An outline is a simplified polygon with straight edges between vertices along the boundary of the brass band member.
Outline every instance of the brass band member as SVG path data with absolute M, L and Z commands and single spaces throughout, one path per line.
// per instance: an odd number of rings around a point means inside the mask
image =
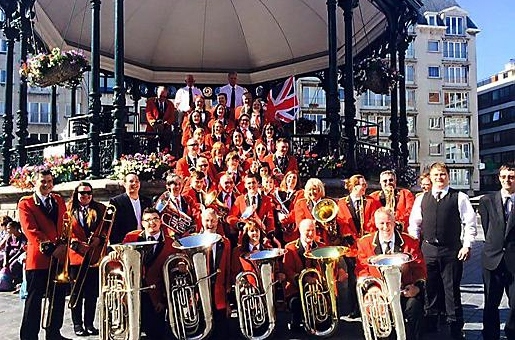
M 325 188 L 323 183 L 320 179 L 316 178 L 310 178 L 305 185 L 304 194 L 304 198 L 300 198 L 295 204 L 294 209 L 294 214 L 297 227 L 298 228 L 301 221 L 305 219 L 313 219 L 312 211 L 314 206 L 321 200 L 325 197 Z M 317 226 L 317 240 L 321 240 L 327 243 L 328 236 L 326 231 L 324 228 Z
M 382 189 L 379 191 L 375 191 L 369 195 L 375 199 L 380 201 L 381 205 L 390 208 L 395 214 L 395 220 L 406 232 L 409 221 L 409 218 L 415 199 L 414 195 L 409 190 L 401 188 L 397 188 L 397 180 L 395 172 L 392 170 L 385 170 L 380 175 L 380 184 Z
M 289 141 L 284 138 L 279 138 L 276 142 L 276 149 L 275 153 L 267 155 L 264 159 L 270 166 L 273 175 L 280 181 L 281 181 L 286 173 L 293 170 L 298 171 L 298 167 L 297 160 L 294 156 L 288 155 L 289 147 Z
M 49 169 L 34 173 L 34 194 L 22 197 L 18 204 L 18 215 L 22 229 L 28 240 L 27 248 L 26 267 L 27 295 L 25 302 L 23 316 L 20 329 L 20 340 L 38 340 L 42 307 L 42 300 L 45 293 L 51 257 L 58 259 L 62 262 L 67 254 L 67 246 L 57 241 L 61 236 L 63 224 L 63 217 L 66 210 L 65 202 L 60 195 L 52 193 L 53 185 L 53 177 Z M 60 334 L 64 316 L 66 285 L 56 285 L 53 308 L 50 317 L 52 321 L 46 332 L 46 339 L 53 340 L 67 339 Z
M 339 200 L 338 203 L 339 210 L 336 220 L 342 236 L 343 244 L 349 246 L 356 251 L 357 249 L 357 240 L 362 236 L 376 231 L 373 215 L 376 210 L 381 206 L 379 202 L 371 197 L 366 195 L 367 182 L 364 176 L 358 174 L 350 177 L 345 183 L 345 187 L 349 191 L 349 195 Z M 354 257 L 344 257 L 349 272 L 347 305 L 349 313 L 348 316 L 351 318 L 359 317 L 359 308 L 356 293 L 356 278 L 354 271 L 356 265 L 356 261 Z
M 298 230 L 295 221 L 295 205 L 298 200 L 304 197 L 304 189 L 300 189 L 300 181 L 298 171 L 293 170 L 287 172 L 280 184 L 279 190 L 277 192 L 278 199 L 281 200 L 282 204 L 288 211 L 287 215 L 279 213 L 279 219 L 282 230 L 282 238 L 285 243 L 291 242 L 298 237 Z M 282 212 L 286 214 L 286 211 Z
M 149 151 L 155 151 L 157 145 L 157 141 L 159 141 L 160 147 L 160 151 L 166 150 L 170 150 L 170 145 L 172 134 L 172 127 L 177 121 L 175 106 L 172 102 L 167 99 L 168 93 L 168 88 L 164 86 L 159 86 L 157 90 L 157 98 L 151 98 L 147 100 L 145 111 L 147 122 L 146 132 L 152 132 L 157 133 L 156 139 L 151 140 L 149 143 Z
M 145 258 L 142 285 L 144 287 L 155 285 L 156 289 L 143 290 L 141 293 L 141 328 L 150 339 L 170 339 L 171 335 L 165 318 L 167 302 L 166 300 L 163 276 L 163 266 L 168 256 L 175 252 L 172 246 L 173 240 L 169 237 L 167 232 L 161 228 L 161 219 L 158 211 L 154 208 L 146 208 L 143 213 L 142 220 L 143 230 L 135 230 L 128 233 L 122 243 L 148 241 L 158 241 L 159 243 L 155 245 L 153 251 Z
M 360 279 L 372 276 L 381 279 L 381 275 L 378 269 L 368 264 L 368 258 L 375 255 L 389 253 L 407 253 L 412 254 L 414 260 L 404 265 L 402 269 L 401 288 L 403 288 L 401 295 L 401 304 L 404 317 L 406 321 L 406 339 L 410 339 L 416 340 L 420 338 L 420 324 L 423 317 L 424 301 L 424 286 L 427 275 L 425 262 L 419 247 L 418 241 L 407 234 L 402 233 L 395 229 L 395 225 L 393 213 L 385 207 L 380 207 L 374 214 L 375 224 L 378 230 L 361 238 L 358 242 L 358 253 L 356 270 L 356 274 Z M 366 291 L 364 300 L 367 301 L 367 294 L 381 289 L 372 283 L 369 286 L 365 286 Z
M 83 260 L 89 241 L 89 246 L 94 247 L 102 247 L 105 240 L 92 236 L 96 229 L 102 225 L 102 218 L 106 208 L 104 204 L 93 200 L 93 189 L 90 183 L 84 182 L 80 182 L 76 187 L 68 204 L 68 209 L 71 213 L 72 237 L 70 256 L 70 261 L 71 265 L 70 272 L 72 278 L 76 278 L 80 266 Z M 98 335 L 99 331 L 93 325 L 95 316 L 97 299 L 99 294 L 98 279 L 99 272 L 98 267 L 90 267 L 89 269 L 76 305 L 71 311 L 74 327 L 74 331 L 77 336 Z M 83 304 L 84 306 L 84 321 L 82 312 Z

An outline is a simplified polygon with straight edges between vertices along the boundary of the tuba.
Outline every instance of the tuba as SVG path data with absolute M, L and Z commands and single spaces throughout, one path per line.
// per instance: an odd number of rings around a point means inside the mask
M 100 318 L 101 322 L 100 333 L 100 339 L 106 340 L 110 339 L 129 340 L 136 340 L 140 338 L 140 322 L 141 317 L 140 313 L 141 299 L 140 293 L 142 290 L 155 289 L 155 285 L 147 287 L 141 287 L 143 272 L 142 268 L 146 256 L 158 242 L 156 241 L 145 241 L 111 245 L 113 251 L 103 258 L 100 264 L 99 270 L 100 288 Z
M 338 235 L 338 229 L 335 220 L 339 210 L 337 203 L 333 200 L 328 198 L 324 198 L 314 205 L 312 212 L 313 217 L 316 221 L 320 223 L 327 232 L 330 239 L 335 239 Z
M 81 294 L 83 286 L 87 276 L 88 271 L 90 267 L 98 267 L 101 261 L 106 254 L 109 237 L 116 213 L 116 206 L 109 204 L 104 213 L 101 224 L 97 228 L 90 239 L 89 244 L 91 244 L 93 237 L 99 237 L 102 241 L 104 243 L 95 248 L 89 247 L 79 268 L 76 279 L 70 294 L 69 308 L 75 308 L 78 298 Z
M 163 265 L 164 278 L 168 303 L 170 325 L 175 338 L 179 340 L 191 339 L 200 340 L 209 336 L 213 326 L 213 319 L 211 289 L 211 282 L 210 278 L 219 272 L 211 268 L 212 256 L 212 246 L 221 240 L 221 236 L 217 234 L 209 234 L 197 234 L 181 238 L 173 243 L 174 248 L 182 250 L 182 253 L 171 255 Z M 181 265 L 186 270 L 180 270 Z
M 405 340 L 406 338 L 403 313 L 402 312 L 400 300 L 401 289 L 401 269 L 402 265 L 413 260 L 413 255 L 406 253 L 397 253 L 372 256 L 368 260 L 369 265 L 377 267 L 381 273 L 383 280 L 372 277 L 363 278 L 359 280 L 356 286 L 359 306 L 361 311 L 365 339 L 370 340 L 380 338 L 387 338 L 391 333 L 394 327 L 397 335 L 397 340 Z M 367 294 L 366 289 L 372 285 L 376 286 L 381 290 L 378 292 L 371 292 Z
M 320 337 L 328 337 L 334 334 L 337 330 L 339 318 L 337 306 L 337 301 L 335 281 L 335 269 L 340 258 L 348 253 L 348 247 L 338 246 L 328 246 L 313 249 L 305 254 L 306 258 L 316 261 L 316 267 L 304 269 L 299 276 L 299 287 L 304 319 L 304 327 L 309 334 Z M 307 274 L 312 275 L 317 279 L 314 283 L 303 282 Z
M 269 337 L 275 329 L 276 319 L 274 304 L 274 284 L 278 281 L 274 281 L 274 267 L 275 261 L 287 252 L 283 249 L 270 249 L 248 254 L 244 258 L 251 263 L 255 269 L 255 273 L 250 271 L 242 272 L 237 275 L 235 287 L 236 297 L 240 327 L 241 332 L 246 339 L 265 339 Z M 261 328 L 267 322 L 267 329 L 255 335 L 255 331 Z
M 65 258 L 62 265 L 58 259 L 52 256 L 51 256 L 48 276 L 45 295 L 46 298 L 44 302 L 41 323 L 42 321 L 42 329 L 48 329 L 51 325 L 54 305 L 54 301 L 56 290 L 56 285 L 67 284 L 71 282 L 69 274 L 69 253 L 72 231 L 72 227 L 70 220 L 71 215 L 70 211 L 65 211 L 63 218 L 63 225 L 61 234 L 56 243 L 56 246 L 62 245 L 66 245 L 66 251 Z M 45 247 L 44 242 L 40 246 Z

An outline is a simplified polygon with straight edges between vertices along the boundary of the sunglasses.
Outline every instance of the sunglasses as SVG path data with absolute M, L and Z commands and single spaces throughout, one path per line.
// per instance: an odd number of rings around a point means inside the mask
M 92 195 L 92 191 L 78 191 L 78 194 L 83 195 Z
M 382 180 L 381 182 L 386 183 L 393 183 L 396 181 L 393 179 L 384 179 L 386 180 Z

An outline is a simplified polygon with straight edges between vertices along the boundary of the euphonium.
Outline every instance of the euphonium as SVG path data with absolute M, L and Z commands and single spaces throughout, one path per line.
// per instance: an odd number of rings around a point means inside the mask
M 84 256 L 78 271 L 76 279 L 70 294 L 69 308 L 73 308 L 77 305 L 78 298 L 81 294 L 83 286 L 87 276 L 88 271 L 90 267 L 98 267 L 102 259 L 106 254 L 107 247 L 110 235 L 116 212 L 116 207 L 111 204 L 107 206 L 100 224 L 92 235 L 88 243 L 90 246 L 94 237 L 100 238 L 102 243 L 97 247 L 89 247 L 85 255 Z
M 248 339 L 257 339 L 261 340 L 269 337 L 275 329 L 276 319 L 274 304 L 274 284 L 278 281 L 274 281 L 274 265 L 278 257 L 283 256 L 287 251 L 283 249 L 270 249 L 248 254 L 245 259 L 251 262 L 256 272 L 247 271 L 239 273 L 236 278 L 235 289 L 240 329 L 244 337 Z M 254 332 L 266 323 L 268 323 L 266 328 L 260 335 Z
M 363 327 L 366 340 L 370 340 L 380 338 L 387 338 L 391 333 L 394 327 L 397 335 L 397 340 L 406 340 L 404 320 L 400 302 L 401 286 L 401 266 L 413 260 L 412 254 L 404 253 L 397 253 L 372 256 L 368 260 L 369 265 L 378 267 L 384 280 L 373 277 L 361 278 L 356 285 L 358 300 L 362 316 Z M 367 293 L 366 291 L 370 286 L 374 286 L 378 287 L 380 291 Z
M 325 337 L 331 336 L 337 329 L 339 320 L 335 281 L 335 270 L 340 257 L 345 255 L 348 251 L 348 247 L 338 246 L 327 246 L 313 249 L 305 254 L 306 258 L 316 261 L 316 268 L 308 268 L 303 270 L 299 276 L 299 287 L 304 319 L 304 327 L 309 334 L 314 336 Z M 306 275 L 312 276 L 316 279 L 314 283 L 304 282 Z
M 53 311 L 56 286 L 58 284 L 66 284 L 70 283 L 69 271 L 69 251 L 72 231 L 72 227 L 70 221 L 71 212 L 67 211 L 64 214 L 63 219 L 62 232 L 56 243 L 56 246 L 62 245 L 66 245 L 66 251 L 64 260 L 61 265 L 59 259 L 52 256 L 50 262 L 45 295 L 46 298 L 43 306 L 42 321 L 41 319 L 43 329 L 48 329 L 51 325 Z
M 147 289 L 154 289 L 155 285 L 147 287 L 141 287 L 142 270 L 145 256 L 159 242 L 155 241 L 145 241 L 143 242 L 135 242 L 111 245 L 113 251 L 103 258 L 100 264 L 99 270 L 100 290 L 100 318 L 101 322 L 100 333 L 100 339 L 105 340 L 117 339 L 118 340 L 136 340 L 140 338 L 141 299 L 140 292 Z
M 161 223 L 165 226 L 173 231 L 177 235 L 181 236 L 188 232 L 191 232 L 195 227 L 193 223 L 193 219 L 189 216 L 180 210 L 175 204 L 169 192 L 167 192 L 167 200 L 164 199 L 160 199 L 156 202 L 154 207 L 161 213 Z
M 312 210 L 312 214 L 314 219 L 321 224 L 326 229 L 328 233 L 330 238 L 335 238 L 338 233 L 336 222 L 335 220 L 339 210 L 337 203 L 333 199 L 325 198 L 316 203 Z
M 185 237 L 174 242 L 173 246 L 183 252 L 170 256 L 163 265 L 163 269 L 169 313 L 169 321 L 175 338 L 179 340 L 191 339 L 200 340 L 209 336 L 212 330 L 213 322 L 211 287 L 211 282 L 210 278 L 218 273 L 211 265 L 212 257 L 212 245 L 220 241 L 222 236 L 216 234 L 197 234 Z M 184 266 L 185 270 L 179 268 Z

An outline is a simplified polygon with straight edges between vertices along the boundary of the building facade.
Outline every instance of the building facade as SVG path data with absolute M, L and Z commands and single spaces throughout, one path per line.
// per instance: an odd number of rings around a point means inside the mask
M 514 141 L 515 129 L 515 58 L 505 65 L 504 70 L 478 83 L 478 87 L 479 139 L 481 147 L 480 152 L 481 161 L 484 167 L 481 171 L 481 190 L 488 191 L 499 189 L 499 183 L 497 178 L 498 170 L 501 164 L 515 161 L 515 145 Z

